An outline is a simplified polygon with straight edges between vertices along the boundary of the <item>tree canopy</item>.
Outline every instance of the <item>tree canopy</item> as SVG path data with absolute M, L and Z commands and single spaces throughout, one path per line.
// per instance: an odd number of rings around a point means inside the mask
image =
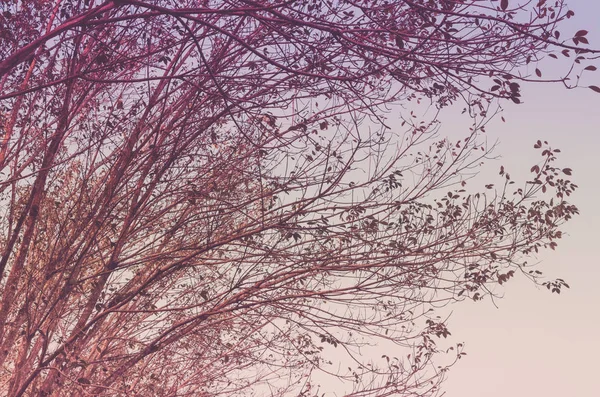
M 573 64 L 570 74 L 555 81 L 575 89 L 580 74 L 592 70 L 598 51 L 589 48 L 585 29 L 572 35 L 560 34 L 561 23 L 575 14 L 561 1 L 469 0 L 111 0 L 29 0 L 2 4 L 0 18 L 0 391 L 7 396 L 197 396 L 230 395 L 321 396 L 318 378 L 339 378 L 352 396 L 434 396 L 448 368 L 464 354 L 461 344 L 448 351 L 437 346 L 450 333 L 437 308 L 467 299 L 481 300 L 518 273 L 559 293 L 565 281 L 544 279 L 539 269 L 526 261 L 540 249 L 557 247 L 562 225 L 579 211 L 568 199 L 577 186 L 571 180 L 572 169 L 558 163 L 559 150 L 544 141 L 535 142 L 533 168 L 511 175 L 504 169 L 480 191 L 468 182 L 491 152 L 484 137 L 485 125 L 504 101 L 520 103 L 523 81 L 546 81 L 538 62 L 546 57 L 562 57 Z M 473 123 L 469 132 L 442 138 L 436 116 L 420 117 L 419 106 L 437 110 L 458 106 Z M 376 344 L 391 348 L 383 357 L 369 346 Z

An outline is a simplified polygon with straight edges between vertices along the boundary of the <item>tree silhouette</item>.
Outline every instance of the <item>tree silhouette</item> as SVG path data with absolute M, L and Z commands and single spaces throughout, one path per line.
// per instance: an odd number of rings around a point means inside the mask
M 568 179 L 572 170 L 555 165 L 558 150 L 541 141 L 534 144 L 541 154 L 527 178 L 515 183 L 504 170 L 479 193 L 467 183 L 491 151 L 480 134 L 501 101 L 521 102 L 520 82 L 543 79 L 537 63 L 544 55 L 570 57 L 574 74 L 595 68 L 585 61 L 596 56 L 582 30 L 567 39 L 557 31 L 562 21 L 574 15 L 561 1 L 527 3 L 465 0 L 333 1 L 186 0 L 26 1 L 3 4 L 0 19 L 0 223 L 0 389 L 5 396 L 113 396 L 318 395 L 318 378 L 326 374 L 346 382 L 351 396 L 434 396 L 449 365 L 464 354 L 460 345 L 448 353 L 435 344 L 450 333 L 435 309 L 454 301 L 482 299 L 519 272 L 559 293 L 564 280 L 545 280 L 525 259 L 540 249 L 556 246 L 562 224 L 578 212 L 566 199 L 577 187 Z M 437 118 L 422 120 L 416 115 L 420 103 L 436 109 L 462 105 L 474 123 L 469 133 L 455 138 L 439 137 Z M 399 354 L 374 355 L 367 345 L 378 344 L 396 348 Z M 405 106 L 395 124 L 390 107 Z M 449 364 L 439 365 L 436 356 L 453 355 Z M 565 76 L 559 81 L 572 88 L 574 80 Z

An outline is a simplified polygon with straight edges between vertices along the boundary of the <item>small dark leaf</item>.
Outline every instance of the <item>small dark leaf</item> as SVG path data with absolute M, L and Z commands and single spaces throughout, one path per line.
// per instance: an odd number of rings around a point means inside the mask
M 592 85 L 593 86 L 589 86 L 589 88 L 596 92 L 600 93 L 600 87 Z
M 500 6 L 503 11 L 507 9 L 508 7 L 508 0 L 501 0 L 501 2 Z
M 597 69 L 597 67 L 592 65 L 590 65 L 585 68 L 583 69 L 585 70 L 592 71 L 596 71 Z
M 588 34 L 588 31 L 586 30 L 578 30 L 580 31 L 576 32 L 575 37 L 577 37 L 584 36 Z
M 401 49 L 405 48 L 404 47 L 404 43 L 402 37 L 398 35 L 396 35 L 395 41 L 397 46 Z
M 536 68 L 535 71 L 535 72 L 538 77 L 542 77 L 542 74 L 540 70 Z
M 104 53 L 100 53 L 95 59 L 96 63 L 100 64 L 104 64 L 108 61 L 108 57 Z
M 589 44 L 589 42 L 587 38 L 581 36 L 577 38 L 579 42 L 586 44 Z
M 572 175 L 572 169 L 568 168 L 565 168 L 562 170 L 564 174 L 569 175 L 569 176 Z
M 200 295 L 205 301 L 209 300 L 209 296 L 207 291 L 206 290 L 202 290 L 200 293 Z

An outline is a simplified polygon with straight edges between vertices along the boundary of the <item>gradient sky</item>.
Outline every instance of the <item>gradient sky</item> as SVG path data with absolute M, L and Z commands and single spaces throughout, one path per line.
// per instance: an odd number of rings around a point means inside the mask
M 600 344 L 600 230 L 600 95 L 588 89 L 565 90 L 562 85 L 530 84 L 523 88 L 524 104 L 505 106 L 506 123 L 495 122 L 487 129 L 490 140 L 498 139 L 500 144 L 496 152 L 502 158 L 486 165 L 494 170 L 503 164 L 518 178 L 526 175 L 538 155 L 532 146 L 537 139 L 548 140 L 552 147 L 561 149 L 560 164 L 574 170 L 572 179 L 580 188 L 570 200 L 580 208 L 581 215 L 572 220 L 564 229 L 567 233 L 555 251 L 545 251 L 537 258 L 541 263 L 541 270 L 550 278 L 563 278 L 570 286 L 560 296 L 536 287 L 521 277 L 506 284 L 505 298 L 497 302 L 497 309 L 489 299 L 479 303 L 465 302 L 451 307 L 452 313 L 449 323 L 454 342 L 465 342 L 468 355 L 449 371 L 445 397 L 481 397 L 534 396 L 555 397 L 600 395 L 598 383 Z M 577 14 L 563 29 L 563 37 L 580 29 L 589 30 L 588 38 L 593 48 L 600 48 L 600 2 L 592 0 L 568 0 L 569 7 Z M 580 85 L 600 85 L 600 70 L 585 75 Z M 557 72 L 557 61 L 542 63 L 544 73 Z M 600 68 L 600 61 L 596 59 L 595 64 Z M 450 134 L 448 126 L 443 133 Z

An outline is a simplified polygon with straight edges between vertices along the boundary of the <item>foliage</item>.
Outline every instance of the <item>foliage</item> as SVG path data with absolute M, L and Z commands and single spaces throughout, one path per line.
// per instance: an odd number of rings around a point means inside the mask
M 314 395 L 319 393 L 317 378 L 325 374 L 348 382 L 351 395 L 436 395 L 447 367 L 433 360 L 444 352 L 436 341 L 451 334 L 434 308 L 465 299 L 480 300 L 519 272 L 559 293 L 565 281 L 542 281 L 539 270 L 527 265 L 526 258 L 561 239 L 560 226 L 578 211 L 566 198 L 577 188 L 569 179 L 572 170 L 555 165 L 558 150 L 541 141 L 534 146 L 542 153 L 528 180 L 516 184 L 502 168 L 499 182 L 490 181 L 483 192 L 468 192 L 467 180 L 490 152 L 481 135 L 497 101 L 521 102 L 520 82 L 543 77 L 536 63 L 547 54 L 573 57 L 574 73 L 595 68 L 585 62 L 597 52 L 587 48 L 586 30 L 561 40 L 558 25 L 573 15 L 560 0 L 519 6 L 513 1 L 439 0 L 364 1 L 192 0 L 30 1 L 3 3 L 0 18 L 0 190 L 2 206 L 0 244 L 0 389 L 5 396 L 103 396 Z M 462 104 L 474 123 L 468 135 L 450 139 L 437 136 L 438 120 L 419 121 L 415 110 L 421 102 L 437 109 Z M 390 121 L 389 105 L 404 105 L 402 127 Z M 370 355 L 368 344 L 394 346 L 383 358 Z M 535 68 L 536 77 L 521 75 L 522 67 Z M 457 345 L 455 360 L 465 354 Z

